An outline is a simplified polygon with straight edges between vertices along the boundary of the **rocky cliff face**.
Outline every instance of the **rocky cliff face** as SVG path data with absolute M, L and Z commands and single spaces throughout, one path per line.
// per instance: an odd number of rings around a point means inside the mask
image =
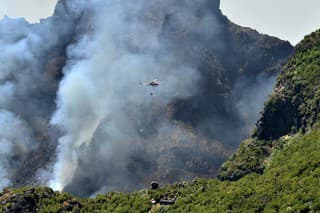
M 289 61 L 284 71 L 279 77 L 278 82 L 273 95 L 267 104 L 260 120 L 258 121 L 256 134 L 254 134 L 257 138 L 265 140 L 276 139 L 284 135 L 300 131 L 304 132 L 311 128 L 319 118 L 319 82 L 315 79 L 319 79 L 319 74 L 318 70 L 319 62 L 318 58 L 319 52 L 319 31 L 316 31 L 304 39 L 296 48 L 296 54 L 294 58 Z M 305 66 L 307 62 L 309 66 Z

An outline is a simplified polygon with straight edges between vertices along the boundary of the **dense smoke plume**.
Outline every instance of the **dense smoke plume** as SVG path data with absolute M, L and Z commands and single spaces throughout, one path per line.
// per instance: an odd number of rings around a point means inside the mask
M 1 155 L 1 176 L 6 176 L 13 185 L 22 184 L 23 180 L 31 178 L 36 171 L 36 167 L 46 165 L 40 162 L 37 166 L 32 162 L 38 160 L 37 156 L 44 155 L 43 159 L 48 160 L 54 157 L 45 155 L 54 149 L 54 137 L 56 130 L 48 125 L 48 121 L 55 109 L 55 98 L 60 76 L 59 71 L 64 64 L 65 59 L 63 47 L 71 41 L 69 40 L 74 33 L 73 25 L 74 21 L 73 15 L 62 7 L 57 7 L 57 11 L 60 11 L 60 15 L 51 17 L 50 19 L 42 20 L 40 24 L 30 24 L 23 19 L 12 19 L 5 17 L 0 23 L 0 44 L 1 48 L 0 59 L 0 88 L 1 128 L 1 147 L 4 151 Z
M 92 28 L 91 33 L 83 35 L 77 43 L 69 47 L 68 52 L 69 62 L 64 69 L 65 77 L 61 82 L 58 94 L 58 109 L 52 119 L 52 124 L 62 127 L 67 134 L 60 139 L 58 155 L 58 161 L 55 166 L 53 184 L 56 188 L 61 189 L 72 180 L 78 162 L 80 147 L 84 145 L 87 146 L 98 137 L 101 150 L 105 150 L 107 156 L 110 150 L 114 151 L 113 146 L 120 146 L 138 134 L 134 128 L 130 115 L 138 119 L 134 106 L 144 105 L 151 108 L 153 99 L 159 107 L 164 107 L 173 98 L 192 94 L 192 83 L 196 83 L 197 79 L 196 71 L 187 64 L 177 63 L 177 59 L 166 50 L 157 37 L 162 29 L 154 27 L 141 14 L 149 13 L 151 5 L 146 0 L 132 2 L 125 1 L 93 2 L 88 3 L 88 19 Z M 139 82 L 157 77 L 163 82 L 162 86 L 154 90 L 156 97 L 150 97 L 146 87 L 139 86 Z M 118 150 L 120 156 L 122 151 Z
M 0 125 L 1 145 L 0 158 L 1 162 L 0 169 L 0 187 L 2 188 L 10 184 L 14 174 L 19 167 L 22 160 L 25 160 L 28 151 L 34 149 L 35 144 L 33 143 L 30 131 L 27 127 L 25 123 L 17 117 L 14 114 L 4 110 L 0 110 Z
M 144 187 L 148 181 L 157 180 L 168 182 L 191 179 L 196 176 L 211 177 L 215 175 L 219 166 L 241 139 L 249 134 L 264 99 L 273 84 L 274 71 L 266 75 L 255 74 L 252 78 L 245 75 L 241 78 L 232 73 L 239 60 L 233 58 L 227 67 L 223 65 L 228 55 L 237 54 L 228 52 L 228 43 L 224 40 L 226 20 L 220 13 L 218 0 L 137 1 L 61 0 L 57 5 L 54 15 L 38 24 L 29 24 L 25 20 L 6 18 L 0 22 L 0 45 L 2 49 L 0 56 L 0 111 L 1 139 L 0 187 L 36 183 L 48 184 L 55 189 L 68 191 L 83 196 L 113 190 L 130 190 Z M 141 83 L 158 78 L 160 87 L 147 87 Z M 257 97 L 252 91 L 261 91 Z M 281 58 L 286 57 L 291 47 Z M 270 65 L 275 65 L 275 59 Z

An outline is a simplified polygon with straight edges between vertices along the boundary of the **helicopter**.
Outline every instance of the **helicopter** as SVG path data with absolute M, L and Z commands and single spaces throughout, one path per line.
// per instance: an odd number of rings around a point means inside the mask
M 147 82 L 143 83 L 139 83 L 144 86 L 148 86 L 155 87 L 160 86 L 160 84 L 157 79 L 154 79 L 154 80 Z
M 157 79 L 155 79 L 148 82 L 142 83 L 139 83 L 144 86 L 156 87 L 160 86 L 160 81 L 159 83 Z M 154 93 L 152 92 L 149 94 L 152 96 L 154 96 Z

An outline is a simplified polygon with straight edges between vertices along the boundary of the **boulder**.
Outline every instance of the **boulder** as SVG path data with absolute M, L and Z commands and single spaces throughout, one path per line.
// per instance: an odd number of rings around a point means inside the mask
M 152 181 L 150 185 L 150 188 L 154 190 L 158 189 L 159 187 L 159 183 L 154 181 Z

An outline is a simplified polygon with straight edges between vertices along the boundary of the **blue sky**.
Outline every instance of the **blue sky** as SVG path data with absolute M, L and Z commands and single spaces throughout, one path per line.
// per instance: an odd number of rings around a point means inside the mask
M 289 40 L 293 44 L 295 44 L 303 38 L 303 36 L 319 28 L 320 28 L 320 0 L 221 0 L 221 7 L 223 12 L 234 22 L 243 26 L 247 26 L 258 30 L 259 32 L 279 37 L 285 40 Z M 24 17 L 32 22 L 36 22 L 40 19 L 51 15 L 57 0 L 0 0 L 0 17 L 6 14 L 12 17 Z

